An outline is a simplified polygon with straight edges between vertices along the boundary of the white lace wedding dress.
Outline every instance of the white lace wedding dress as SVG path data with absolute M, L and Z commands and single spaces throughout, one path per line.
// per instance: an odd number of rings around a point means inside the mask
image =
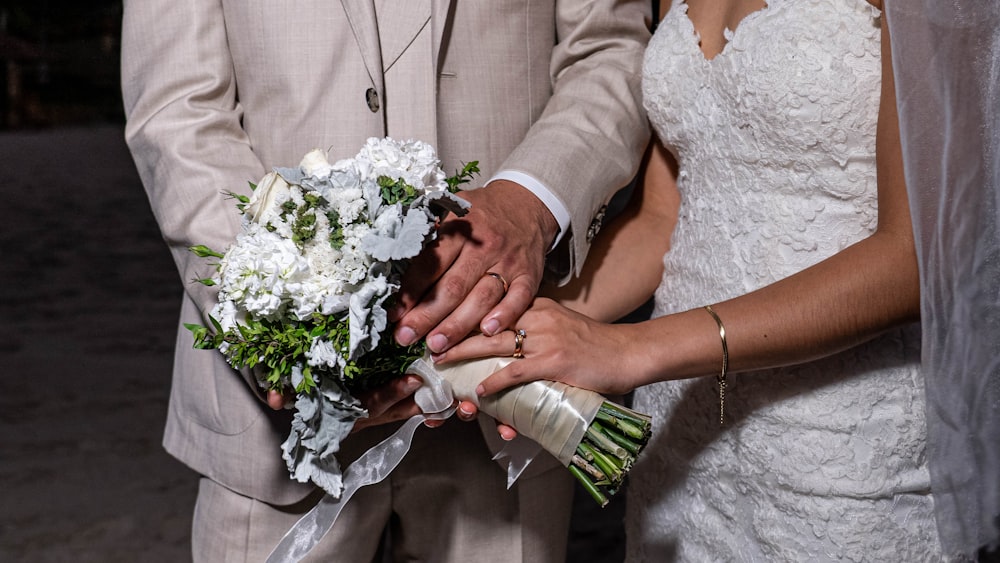
M 795 273 L 867 236 L 876 226 L 875 136 L 880 86 L 880 13 L 862 0 L 771 0 L 768 7 L 747 16 L 731 34 L 723 53 L 707 61 L 683 3 L 675 2 L 649 45 L 644 72 L 646 106 L 655 129 L 680 162 L 681 215 L 656 298 L 656 315 L 686 310 L 738 296 Z M 719 428 L 717 391 L 713 377 L 653 385 L 636 391 L 636 409 L 656 415 L 654 439 L 630 477 L 627 524 L 629 561 L 941 561 L 926 466 L 923 379 L 919 373 L 919 335 L 915 328 L 895 331 L 851 351 L 800 367 L 731 375 L 726 399 L 727 425 Z

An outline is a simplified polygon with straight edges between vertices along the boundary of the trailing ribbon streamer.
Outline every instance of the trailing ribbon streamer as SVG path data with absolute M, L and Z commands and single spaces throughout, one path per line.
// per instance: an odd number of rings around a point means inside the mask
M 512 486 L 541 450 L 548 451 L 566 467 L 572 463 L 577 450 L 605 402 L 604 397 L 594 392 L 551 381 L 537 381 L 521 385 L 485 398 L 479 398 L 474 391 L 481 381 L 510 362 L 510 358 L 486 358 L 439 369 L 424 359 L 417 359 L 406 371 L 422 376 L 424 383 L 414 397 L 423 414 L 412 417 L 391 436 L 365 453 L 347 468 L 343 473 L 344 490 L 340 500 L 327 495 L 288 531 L 268 558 L 267 563 L 297 562 L 316 546 L 333 526 L 347 502 L 359 488 L 382 481 L 395 469 L 409 450 L 415 430 L 426 420 L 444 420 L 456 411 L 453 405 L 456 399 L 473 401 L 486 414 L 517 429 L 519 435 L 494 456 L 494 460 L 507 459 L 507 487 Z
M 344 490 L 339 500 L 327 494 L 286 533 L 267 559 L 267 563 L 298 562 L 315 547 L 332 527 L 354 493 L 362 487 L 382 481 L 395 469 L 409 451 L 415 431 L 426 420 L 445 420 L 454 413 L 452 392 L 447 382 L 439 378 L 435 381 L 428 382 L 415 393 L 415 400 L 425 413 L 410 418 L 392 435 L 366 452 L 347 468 L 343 473 Z

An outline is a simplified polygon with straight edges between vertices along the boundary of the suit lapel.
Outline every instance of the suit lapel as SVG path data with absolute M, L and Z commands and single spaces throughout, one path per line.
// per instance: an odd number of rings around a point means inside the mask
M 344 9 L 351 28 L 357 42 L 371 81 L 377 91 L 382 92 L 384 88 L 382 67 L 383 63 L 379 41 L 379 32 L 376 17 L 375 7 L 372 0 L 341 0 Z
M 416 36 L 428 23 L 431 17 L 431 0 L 375 0 L 375 8 L 377 16 L 384 71 L 388 71 L 410 45 Z
M 436 117 L 437 109 L 436 84 L 440 52 L 452 0 L 341 0 L 345 12 L 372 83 L 382 97 L 383 110 L 386 114 L 386 134 L 409 138 L 417 138 L 436 145 L 437 137 Z

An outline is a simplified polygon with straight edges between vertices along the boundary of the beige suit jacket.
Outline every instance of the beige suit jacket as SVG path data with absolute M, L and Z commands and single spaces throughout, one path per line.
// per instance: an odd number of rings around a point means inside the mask
M 571 213 L 571 232 L 565 234 L 570 264 L 579 265 L 587 253 L 592 223 L 615 190 L 627 183 L 635 173 L 649 134 L 640 102 L 640 69 L 649 18 L 647 1 L 403 0 L 125 0 L 122 81 L 128 122 L 125 133 L 156 217 L 185 283 L 181 322 L 203 323 L 216 298 L 211 290 L 190 281 L 212 275 L 211 266 L 185 249 L 196 243 L 224 250 L 237 232 L 240 219 L 223 191 L 248 191 L 248 184 L 274 166 L 294 166 L 310 148 L 329 148 L 332 160 L 352 156 L 369 136 L 416 138 L 435 144 L 448 173 L 470 160 L 479 160 L 485 178 L 501 169 L 525 172 L 547 185 Z M 243 494 L 281 505 L 299 500 L 311 489 L 291 482 L 277 449 L 287 433 L 288 413 L 274 413 L 261 403 L 258 390 L 229 368 L 217 353 L 191 350 L 191 334 L 179 329 L 173 387 L 164 444 L 169 451 L 197 471 Z

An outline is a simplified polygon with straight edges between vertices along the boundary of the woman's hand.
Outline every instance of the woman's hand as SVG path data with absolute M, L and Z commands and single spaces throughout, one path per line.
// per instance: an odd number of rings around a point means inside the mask
M 641 343 L 634 325 L 612 325 L 601 323 L 567 309 L 548 299 L 537 298 L 531 308 L 516 322 L 516 329 L 523 330 L 525 335 L 521 345 L 523 357 L 484 380 L 477 391 L 480 396 L 485 396 L 515 385 L 543 379 L 557 381 L 607 394 L 624 394 L 640 384 L 645 369 L 641 364 L 643 356 L 635 353 L 636 345 Z M 516 331 L 505 331 L 494 336 L 476 335 L 469 337 L 446 352 L 432 357 L 437 364 L 491 356 L 510 356 L 516 351 Z

